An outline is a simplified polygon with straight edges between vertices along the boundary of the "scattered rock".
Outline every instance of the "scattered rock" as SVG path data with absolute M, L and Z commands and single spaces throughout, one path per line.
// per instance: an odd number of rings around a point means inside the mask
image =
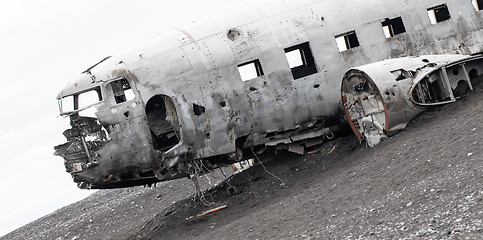
M 461 228 L 456 228 L 452 231 L 455 233 L 459 233 L 465 231 Z

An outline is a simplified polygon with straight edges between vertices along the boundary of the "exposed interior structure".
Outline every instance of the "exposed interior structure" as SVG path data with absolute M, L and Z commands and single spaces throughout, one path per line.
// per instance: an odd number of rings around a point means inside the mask
M 411 93 L 413 102 L 421 106 L 442 104 L 450 102 L 454 102 L 458 98 L 470 91 L 473 90 L 473 86 L 479 83 L 478 77 L 482 67 L 483 61 L 481 59 L 472 61 L 457 63 L 440 68 L 436 71 L 430 73 L 414 86 Z
M 179 127 L 178 118 L 176 112 L 175 106 L 173 102 L 169 97 L 162 95 L 156 95 L 149 100 L 146 105 L 146 114 L 148 119 L 148 123 L 150 127 L 152 135 L 154 149 L 162 151 L 166 151 L 174 146 L 179 143 L 180 139 Z

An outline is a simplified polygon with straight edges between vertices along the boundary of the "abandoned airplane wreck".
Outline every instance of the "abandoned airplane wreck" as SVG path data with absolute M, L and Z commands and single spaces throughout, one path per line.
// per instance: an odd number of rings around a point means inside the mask
M 165 32 L 119 54 L 108 57 L 88 69 L 63 89 L 57 97 L 61 115 L 69 118 L 72 128 L 63 132 L 68 142 L 55 147 L 55 154 L 64 157 L 66 169 L 80 188 L 114 188 L 148 184 L 205 173 L 222 166 L 267 153 L 276 148 L 303 153 L 304 148 L 321 143 L 341 128 L 341 122 L 347 122 L 360 140 L 374 146 L 387 136 L 402 130 L 412 118 L 429 107 L 452 102 L 473 89 L 483 71 L 483 30 L 483 1 L 477 0 L 380 0 L 376 1 L 362 0 L 333 1 L 329 0 L 302 0 L 279 3 L 257 8 L 249 8 L 206 22 Z

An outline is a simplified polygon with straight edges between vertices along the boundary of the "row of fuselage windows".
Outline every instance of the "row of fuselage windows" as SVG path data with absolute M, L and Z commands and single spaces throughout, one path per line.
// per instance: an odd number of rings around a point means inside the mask
M 308 42 L 293 46 L 285 49 L 285 54 L 292 72 L 293 78 L 298 79 L 318 72 L 317 70 L 313 56 Z M 238 65 L 238 69 L 242 80 L 245 81 L 251 80 L 264 75 L 260 61 L 258 59 L 253 61 L 248 62 Z M 405 33 L 406 31 L 403 21 L 401 17 L 397 17 L 392 19 L 387 19 L 382 22 L 382 28 L 386 38 L 391 38 L 399 34 Z M 339 51 L 342 52 L 360 46 L 355 30 L 335 36 L 335 38 Z M 427 9 L 429 19 L 432 25 L 448 20 L 452 17 L 446 4 L 443 4 Z M 483 10 L 483 0 L 472 0 L 473 5 L 477 11 Z

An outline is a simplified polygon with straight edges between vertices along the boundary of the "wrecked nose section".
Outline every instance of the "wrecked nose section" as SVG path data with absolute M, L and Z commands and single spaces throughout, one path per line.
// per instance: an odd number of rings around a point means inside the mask
M 481 55 L 476 56 L 454 55 L 431 55 L 427 56 L 394 59 L 378 62 L 350 69 L 343 77 L 341 89 L 341 93 L 345 114 L 353 131 L 361 141 L 366 140 L 367 144 L 372 147 L 378 144 L 389 135 L 393 134 L 405 128 L 408 122 L 421 112 L 430 107 L 454 102 L 462 95 L 472 90 L 478 78 L 483 72 L 483 59 Z
M 72 128 L 67 130 L 63 133 L 67 140 L 67 142 L 63 144 L 54 147 L 55 150 L 54 155 L 60 156 L 64 158 L 64 164 L 67 172 L 71 174 L 76 182 L 76 175 L 84 170 L 92 168 L 97 165 L 97 158 L 96 151 L 104 146 L 109 140 L 106 132 L 102 126 L 98 122 L 96 118 L 86 117 L 81 117 L 77 114 L 70 116 L 71 124 Z

